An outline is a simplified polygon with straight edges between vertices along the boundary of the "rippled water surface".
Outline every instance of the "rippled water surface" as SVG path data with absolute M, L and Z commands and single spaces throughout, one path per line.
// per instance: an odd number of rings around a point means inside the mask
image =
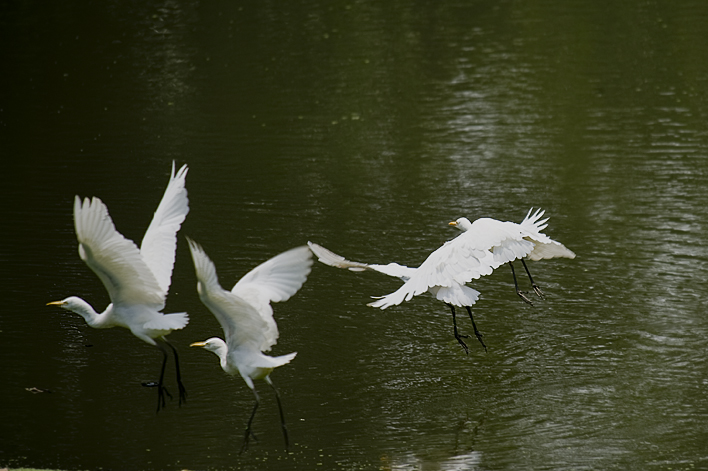
M 0 80 L 0 147 L 2 154 L 2 259 L 0 465 L 82 469 L 375 469 L 390 470 L 603 469 L 700 469 L 708 467 L 708 318 L 705 311 L 708 201 L 708 34 L 708 4 L 701 1 L 559 2 L 475 1 L 407 2 L 175 2 L 13 2 L 0 5 L 0 45 L 5 60 Z M 214 260 L 225 288 L 268 257 L 311 240 L 358 261 L 415 265 L 456 233 L 446 223 L 461 216 L 521 221 L 530 207 L 543 207 L 551 218 L 546 233 L 577 252 L 577 258 L 528 263 L 546 298 L 529 307 L 516 296 L 507 266 L 471 285 L 483 293 L 473 312 L 490 351 L 471 339 L 469 356 L 454 341 L 449 310 L 426 294 L 383 312 L 366 306 L 372 296 L 390 293 L 401 283 L 376 273 L 352 273 L 317 264 L 297 296 L 274 307 L 281 334 L 273 355 L 298 351 L 297 359 L 271 374 L 283 400 L 293 446 L 284 452 L 275 400 L 266 384 L 258 385 L 263 402 L 253 425 L 259 441 L 238 455 L 253 396 L 241 379 L 226 377 L 213 355 L 187 346 L 222 332 L 197 297 L 195 277 L 183 235 L 200 241 Z M 180 352 L 189 403 L 154 413 L 155 390 L 140 384 L 156 380 L 161 354 L 123 329 L 93 330 L 78 316 L 45 306 L 46 302 L 77 294 L 101 310 L 109 301 L 103 286 L 78 257 L 72 217 L 73 195 L 101 196 L 123 235 L 139 242 L 163 191 L 172 160 L 191 166 L 187 180 L 191 211 L 182 229 L 166 312 L 189 311 L 191 324 L 169 336 Z M 461 330 L 472 333 L 467 316 L 459 316 Z

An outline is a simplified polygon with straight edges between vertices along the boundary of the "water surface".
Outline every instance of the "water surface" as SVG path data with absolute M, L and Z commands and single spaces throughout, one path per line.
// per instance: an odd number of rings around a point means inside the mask
M 305 0 L 288 4 L 192 1 L 17 3 L 0 5 L 0 39 L 5 65 L 0 81 L 0 147 L 3 155 L 2 192 L 4 302 L 0 316 L 2 367 L 0 465 L 84 469 L 575 469 L 698 469 L 708 466 L 708 321 L 705 314 L 708 116 L 707 5 L 700 1 L 543 2 L 321 2 Z M 161 354 L 123 330 L 92 331 L 81 318 L 43 305 L 75 293 L 101 309 L 109 302 L 103 286 L 78 257 L 71 213 L 74 195 L 102 197 L 121 233 L 139 242 L 163 191 L 172 160 L 189 164 L 190 213 L 180 233 L 198 240 L 214 260 L 225 288 L 269 256 L 312 240 L 357 261 L 419 265 L 432 250 L 457 234 L 446 223 L 461 216 L 520 221 L 531 207 L 543 207 L 551 218 L 547 233 L 578 253 L 576 259 L 530 263 L 533 275 L 548 296 L 531 307 L 517 299 L 507 267 L 473 284 L 483 295 L 473 312 L 490 352 L 471 340 L 469 356 L 454 341 L 448 308 L 426 295 L 382 312 L 365 306 L 371 297 L 392 292 L 400 283 L 373 273 L 355 274 L 316 264 L 305 286 L 292 300 L 274 307 L 281 334 L 274 355 L 297 351 L 297 359 L 271 376 L 282 395 L 293 444 L 284 452 L 274 399 L 264 384 L 259 385 L 263 403 L 253 426 L 260 440 L 244 455 L 237 454 L 253 397 L 241 380 L 224 376 L 214 356 L 187 345 L 221 333 L 217 323 L 198 300 L 189 253 L 181 237 L 167 311 L 189 311 L 190 325 L 169 336 L 180 351 L 189 403 L 154 414 L 154 391 L 139 384 L 156 378 Z M 472 328 L 463 316 L 459 326 L 468 334 Z M 52 391 L 33 395 L 32 386 Z

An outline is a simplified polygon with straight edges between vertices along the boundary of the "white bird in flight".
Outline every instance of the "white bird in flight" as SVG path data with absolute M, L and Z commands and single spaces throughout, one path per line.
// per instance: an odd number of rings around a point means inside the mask
M 577 255 L 562 244 L 540 232 L 547 227 L 548 218 L 541 220 L 545 212 L 539 209 L 532 215 L 533 208 L 531 208 L 520 225 L 526 233 L 523 239 L 533 242 L 534 246 L 533 250 L 524 257 L 520 259 L 524 267 L 533 289 L 537 296 L 543 299 L 544 295 L 540 288 L 534 281 L 525 262 L 525 259 L 535 261 L 560 257 L 565 258 L 574 259 Z M 518 296 L 527 303 L 533 305 L 532 301 L 525 295 L 527 294 L 519 289 L 513 264 L 514 260 L 510 260 L 509 263 L 511 269 L 514 282 L 515 290 Z M 466 232 L 472 225 L 467 218 L 461 218 L 448 224 Z M 493 252 L 497 248 L 492 248 Z
M 247 450 L 250 435 L 255 437 L 250 429 L 260 401 L 253 379 L 262 379 L 274 390 L 278 405 L 285 444 L 287 450 L 289 442 L 282 406 L 278 392 L 269 376 L 275 368 L 287 364 L 296 356 L 296 352 L 274 357 L 262 354 L 276 344 L 279 335 L 271 303 L 285 301 L 295 294 L 306 280 L 312 265 L 312 254 L 308 248 L 303 246 L 292 249 L 278 255 L 256 267 L 240 279 L 229 292 L 220 286 L 214 264 L 198 243 L 188 239 L 198 281 L 197 288 L 201 301 L 213 314 L 219 322 L 224 332 L 225 340 L 215 337 L 202 342 L 194 342 L 191 346 L 202 347 L 218 356 L 223 370 L 231 376 L 240 375 L 254 394 L 256 401 L 248 422 L 241 451 Z
M 171 396 L 164 386 L 164 374 L 168 355 L 164 345 L 168 345 L 174 354 L 177 382 L 179 390 L 179 405 L 186 401 L 186 390 L 182 384 L 177 351 L 165 338 L 171 331 L 184 328 L 188 322 L 188 316 L 185 312 L 166 314 L 162 313 L 169 288 L 175 259 L 176 235 L 189 210 L 185 180 L 188 169 L 184 164 L 176 174 L 173 161 L 169 183 L 139 248 L 117 231 L 104 203 L 97 197 L 82 200 L 76 195 L 74 203 L 74 219 L 80 257 L 95 273 L 107 289 L 111 302 L 102 313 L 97 313 L 89 303 L 78 297 L 72 296 L 62 300 L 48 303 L 81 315 L 91 327 L 99 329 L 117 327 L 127 328 L 137 337 L 147 343 L 158 347 L 164 353 L 158 386 L 158 398 L 157 411 L 165 405 L 165 394 Z
M 474 329 L 475 335 L 486 351 L 486 346 L 473 318 L 471 307 L 479 298 L 480 292 L 465 285 L 472 280 L 491 274 L 493 270 L 505 263 L 510 263 L 534 253 L 537 246 L 552 246 L 557 243 L 539 232 L 545 227 L 537 212 L 532 218 L 527 217 L 521 225 L 511 222 L 503 222 L 488 218 L 481 218 L 472 223 L 465 217 L 449 223 L 464 232 L 431 253 L 419 267 L 413 268 L 394 263 L 384 265 L 368 264 L 350 261 L 314 243 L 309 243 L 311 249 L 322 263 L 339 268 L 346 268 L 352 271 L 372 270 L 402 279 L 404 283 L 398 290 L 368 305 L 385 309 L 390 306 L 399 304 L 427 291 L 450 307 L 453 319 L 454 337 L 468 354 L 468 347 L 462 339 L 470 337 L 459 334 L 456 322 L 455 306 L 466 308 Z M 551 258 L 540 255 L 553 253 L 548 249 L 544 252 L 539 248 L 538 257 Z

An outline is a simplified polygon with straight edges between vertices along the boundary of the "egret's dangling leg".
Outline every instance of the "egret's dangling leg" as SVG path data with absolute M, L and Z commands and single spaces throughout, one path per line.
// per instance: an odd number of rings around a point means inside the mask
M 519 289 L 517 281 L 513 264 L 513 261 L 509 261 L 511 262 L 508 262 L 511 269 L 514 282 L 515 288 L 517 294 L 522 300 L 531 305 L 533 305 L 532 301 Z
M 159 413 L 160 409 L 166 407 L 165 394 L 172 399 L 171 395 L 164 386 L 164 377 L 166 365 L 168 357 L 168 353 L 164 347 L 161 343 L 156 343 L 157 347 L 162 351 L 163 355 L 163 362 L 161 367 L 161 371 L 158 384 L 158 399 L 157 408 L 156 412 Z
M 276 398 L 279 409 L 279 411 L 281 422 L 281 426 L 285 442 L 286 452 L 289 448 L 289 441 L 287 427 L 285 421 L 283 410 L 279 394 L 272 381 L 269 376 L 265 376 L 265 380 L 272 388 L 275 393 Z
M 523 265 L 525 269 L 535 293 L 541 298 L 544 299 L 544 294 L 541 290 L 539 286 L 535 283 L 523 259 L 521 259 Z
M 471 309 L 469 306 L 465 306 L 467 310 L 474 329 L 474 332 L 479 341 L 484 348 L 486 353 L 487 352 L 487 348 L 482 338 L 482 335 L 478 330 L 472 315 Z
M 251 381 L 250 383 L 246 382 L 251 388 L 254 394 L 256 400 L 250 417 L 248 421 L 247 426 L 245 433 L 244 439 L 240 453 L 242 453 L 248 449 L 249 437 L 253 436 L 254 440 L 258 441 L 257 437 L 253 434 L 252 429 L 252 422 L 255 416 L 260 401 L 259 396 L 256 390 Z
M 454 331 L 454 335 L 458 342 L 464 349 L 466 354 L 469 354 L 469 350 L 467 344 L 461 339 L 470 337 L 467 335 L 461 335 L 459 334 L 456 322 L 456 315 L 455 310 L 453 305 L 449 303 L 445 303 L 450 307 L 452 314 Z
M 177 351 L 175 347 L 164 338 L 165 343 L 171 348 L 174 355 L 176 371 L 176 378 L 178 386 L 179 392 L 179 406 L 181 407 L 182 403 L 186 401 L 187 394 L 186 389 L 183 384 L 181 380 L 181 376 L 180 369 L 179 360 Z

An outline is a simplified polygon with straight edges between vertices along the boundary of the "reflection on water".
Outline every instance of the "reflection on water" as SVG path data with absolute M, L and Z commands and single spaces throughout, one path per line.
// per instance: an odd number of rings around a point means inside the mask
M 598 469 L 699 469 L 708 464 L 708 321 L 704 313 L 708 168 L 706 164 L 706 3 L 688 0 L 678 5 L 639 0 L 609 7 L 593 2 L 439 2 L 423 5 L 301 1 L 285 5 L 174 1 L 133 4 L 66 2 L 47 8 L 17 2 L 0 5 L 0 39 L 7 65 L 0 84 L 7 93 L 0 109 L 0 139 L 6 159 L 1 192 L 6 242 L 0 249 L 6 293 L 0 324 L 3 377 L 0 464 L 79 469 Z M 354 260 L 415 266 L 455 233 L 446 223 L 461 216 L 520 221 L 531 206 L 548 210 L 548 234 L 579 254 L 575 260 L 536 261 L 528 266 L 547 297 L 530 308 L 516 297 L 508 268 L 473 283 L 483 295 L 473 311 L 490 353 L 475 345 L 466 356 L 453 337 L 449 310 L 427 295 L 384 311 L 365 307 L 371 296 L 392 292 L 400 283 L 376 273 L 355 274 L 317 264 L 302 290 L 289 303 L 274 306 L 281 335 L 274 355 L 298 351 L 289 367 L 273 374 L 282 396 L 293 445 L 284 453 L 274 399 L 265 396 L 255 424 L 260 439 L 247 454 L 238 455 L 244 424 L 252 406 L 252 393 L 219 374 L 219 366 L 182 346 L 219 333 L 221 328 L 199 302 L 187 248 L 180 242 L 167 311 L 189 311 L 191 325 L 170 337 L 180 350 L 189 403 L 153 414 L 154 391 L 139 384 L 154 379 L 155 350 L 135 343 L 128 332 L 90 330 L 79 317 L 46 310 L 44 304 L 71 291 L 99 305 L 107 304 L 105 290 L 77 256 L 71 211 L 74 194 L 102 197 L 125 236 L 138 241 L 160 196 L 169 162 L 189 163 L 190 214 L 181 231 L 209 246 L 226 285 L 272 255 L 312 240 Z M 32 386 L 52 391 L 41 395 L 25 391 Z

